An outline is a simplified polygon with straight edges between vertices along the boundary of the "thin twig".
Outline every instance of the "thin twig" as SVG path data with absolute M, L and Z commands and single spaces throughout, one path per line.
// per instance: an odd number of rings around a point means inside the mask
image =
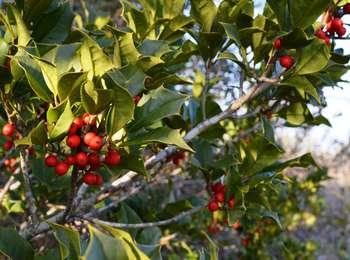
M 6 183 L 0 192 L 0 207 L 2 204 L 2 202 L 6 194 L 9 190 L 11 186 L 15 181 L 15 178 L 12 176 L 11 176 Z
M 22 149 L 20 153 L 20 165 L 23 176 L 24 182 L 25 195 L 27 204 L 29 209 L 30 217 L 32 224 L 35 225 L 39 222 L 39 219 L 37 215 L 37 211 L 36 202 L 32 191 L 29 174 L 28 155 L 29 157 L 27 149 Z
M 192 215 L 198 212 L 203 209 L 203 206 L 197 206 L 188 211 L 183 212 L 169 219 L 164 220 L 156 222 L 138 223 L 134 224 L 118 223 L 100 220 L 101 219 L 86 217 L 88 218 L 84 218 L 92 223 L 97 224 L 107 225 L 112 227 L 121 228 L 135 229 L 136 228 L 145 228 L 158 226 L 162 226 L 172 224 L 177 222 L 185 217 Z
M 62 219 L 63 222 L 69 216 L 72 210 L 73 205 L 75 201 L 74 200 L 76 193 L 77 184 L 78 180 L 78 174 L 79 174 L 76 168 L 74 168 L 71 175 L 71 182 L 70 195 L 68 200 L 66 209 L 65 210 Z

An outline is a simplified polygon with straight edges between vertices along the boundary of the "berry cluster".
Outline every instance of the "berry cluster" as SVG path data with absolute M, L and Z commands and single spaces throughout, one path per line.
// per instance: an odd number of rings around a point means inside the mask
M 213 195 L 211 199 L 208 204 L 208 209 L 210 212 L 214 212 L 223 208 L 226 202 L 227 206 L 228 209 L 233 209 L 235 204 L 235 200 L 233 196 L 232 196 L 226 201 L 225 194 L 225 185 L 219 182 L 217 182 L 211 186 L 211 189 L 213 193 L 212 195 Z
M 103 181 L 102 177 L 95 171 L 101 167 L 103 163 L 110 166 L 115 166 L 119 164 L 121 160 L 121 155 L 117 150 L 109 148 L 105 156 L 101 155 L 101 150 L 105 144 L 103 136 L 98 134 L 98 130 L 96 127 L 96 116 L 86 113 L 81 117 L 76 117 L 70 127 L 66 141 L 67 146 L 71 148 L 71 153 L 67 155 L 63 155 L 63 160 L 60 160 L 58 156 L 55 154 L 50 154 L 46 156 L 45 161 L 46 166 L 51 167 L 55 167 L 55 173 L 60 176 L 65 175 L 71 166 L 75 166 L 82 174 L 84 174 L 82 179 L 85 184 L 90 185 L 101 185 Z M 58 150 L 56 154 L 59 154 Z
M 7 123 L 3 126 L 2 131 L 2 135 L 6 137 L 7 139 L 3 145 L 3 149 L 6 151 L 9 151 L 13 146 L 13 137 L 16 131 L 16 126 L 10 123 Z

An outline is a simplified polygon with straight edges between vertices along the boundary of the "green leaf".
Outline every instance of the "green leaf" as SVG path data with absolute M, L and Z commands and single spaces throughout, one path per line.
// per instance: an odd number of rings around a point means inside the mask
M 143 97 L 144 103 L 141 107 L 137 107 L 135 111 L 135 121 L 131 128 L 132 129 L 138 129 L 149 125 L 157 121 L 169 116 L 179 114 L 179 111 L 186 99 L 186 96 L 182 95 L 170 90 L 161 87 L 151 92 Z
M 81 85 L 86 81 L 87 77 L 87 72 L 68 72 L 60 76 L 57 86 L 58 96 L 61 102 L 65 100 L 66 98 L 70 97 L 71 94 L 76 92 L 77 89 L 80 92 Z M 72 99 L 78 97 L 72 97 Z
M 33 38 L 38 42 L 45 43 L 61 43 L 67 38 L 70 33 L 74 16 L 74 14 L 70 6 L 70 2 L 64 2 L 60 7 L 56 9 L 51 12 L 42 14 L 41 17 L 35 25 L 34 30 L 32 34 Z
M 295 28 L 295 29 L 286 35 L 285 35 L 282 37 L 281 38 L 282 46 L 287 49 L 292 49 L 301 48 L 307 45 L 311 41 L 308 37 L 304 30 L 300 28 Z
M 43 121 L 41 121 L 38 125 L 33 128 L 27 136 L 15 141 L 15 145 L 17 146 L 24 145 L 28 145 L 30 146 L 34 144 L 41 145 L 47 144 L 46 143 L 48 138 L 47 135 L 47 131 Z
M 273 128 L 268 119 L 264 116 L 262 116 L 261 119 L 262 124 L 263 128 L 262 127 L 263 133 L 266 139 L 272 143 L 275 143 L 275 139 L 274 132 Z
M 61 76 L 62 74 L 67 73 L 70 71 L 74 64 L 78 62 L 78 55 L 79 57 L 78 49 L 79 49 L 81 45 L 80 41 L 79 43 L 63 44 L 56 47 L 47 52 L 42 58 L 50 62 L 56 66 L 57 74 Z
M 10 228 L 6 228 L 0 227 L 0 252 L 4 254 L 12 259 L 17 260 L 30 260 L 34 258 L 34 251 L 28 242 L 21 237 L 14 229 Z
M 290 105 L 290 106 L 283 109 L 279 112 L 280 115 L 285 118 L 290 125 L 295 126 L 299 126 L 303 124 L 313 120 L 312 114 L 311 113 L 305 104 L 301 103 L 294 103 Z
M 114 67 L 112 62 L 109 57 L 105 54 L 100 46 L 92 39 L 87 35 L 86 38 L 82 45 L 80 49 L 81 56 L 80 57 L 82 68 L 83 70 L 88 72 L 88 79 L 93 80 L 91 79 L 95 76 L 99 77 Z
M 311 1 L 299 0 L 295 0 L 291 1 L 288 1 L 289 8 L 292 20 L 293 27 L 295 28 L 299 27 L 300 28 L 305 28 L 312 25 L 321 15 L 327 8 L 329 6 L 330 2 L 329 0 L 315 0 Z
M 12 5 L 9 5 L 9 8 L 10 14 L 11 12 L 14 17 L 16 22 L 16 27 L 18 39 L 18 45 L 24 47 L 29 43 L 31 39 L 29 31 L 26 26 L 20 14 L 16 8 Z
M 89 243 L 82 258 L 82 259 L 87 260 L 103 259 L 104 260 L 128 260 L 133 258 L 129 258 L 129 251 L 131 250 L 125 242 L 120 239 L 116 239 L 116 238 L 108 235 L 89 225 L 89 229 L 90 237 Z
M 62 114 L 58 116 L 58 112 L 51 108 L 49 108 L 48 112 L 48 121 L 49 137 L 50 141 L 53 141 L 59 139 L 65 135 L 68 131 L 75 117 L 74 116 L 71 110 L 71 105 L 69 99 L 66 103 L 65 108 Z M 56 114 L 54 120 L 49 120 L 50 115 L 51 113 L 55 113 Z
M 314 39 L 311 43 L 300 51 L 295 70 L 295 74 L 302 75 L 309 74 L 317 72 L 323 69 L 327 64 L 330 58 L 330 50 L 329 46 L 325 44 L 323 40 L 318 39 Z
M 58 77 L 56 67 L 52 64 L 51 63 L 41 59 L 37 58 L 35 60 L 38 65 L 40 68 L 46 84 L 51 91 L 55 96 L 57 95 L 57 91 Z
M 87 81 L 81 88 L 81 98 L 83 106 L 86 111 L 91 114 L 97 114 L 101 112 L 107 108 L 110 104 L 112 100 L 112 96 L 113 92 L 111 90 L 96 88 L 93 82 L 91 81 Z
M 49 88 L 47 86 L 44 78 L 39 67 L 37 65 L 28 55 L 21 55 L 13 57 L 24 71 L 30 86 L 37 96 L 43 100 L 47 102 L 51 102 L 52 100 L 51 92 Z
M 178 130 L 174 130 L 166 127 L 161 127 L 145 132 L 143 132 L 137 136 L 130 138 L 126 143 L 126 145 L 137 145 L 148 144 L 154 142 L 159 142 L 167 144 L 175 145 L 182 149 L 192 152 L 193 152 L 192 148 L 184 141 L 180 134 Z
M 220 23 L 223 27 L 228 38 L 234 41 L 237 46 L 239 46 L 241 45 L 239 31 L 236 25 L 235 24 L 221 23 Z
M 110 136 L 111 136 L 126 125 L 133 117 L 135 105 L 132 97 L 128 91 L 122 87 L 121 87 L 112 79 L 114 78 L 109 76 L 105 78 L 105 84 L 111 91 L 112 97 L 112 106 L 109 111 L 107 115 L 106 122 L 106 129 Z
M 317 163 L 314 160 L 310 152 L 299 157 L 293 158 L 293 159 L 282 162 L 277 162 L 271 165 L 266 168 L 264 168 L 264 171 L 272 171 L 279 172 L 287 168 L 298 167 L 306 168 L 310 166 L 314 166 L 318 167 Z
M 125 33 L 125 34 L 119 37 L 119 43 L 120 53 L 122 58 L 122 62 L 124 65 L 127 64 L 135 64 L 138 59 L 140 55 L 136 48 L 134 44 L 133 38 L 133 34 L 131 33 Z
M 210 32 L 213 24 L 214 23 L 217 11 L 217 7 L 216 6 L 212 0 L 191 0 L 191 14 L 198 23 L 202 25 L 202 32 Z
M 226 51 L 224 52 L 219 54 L 218 59 L 225 59 L 230 60 L 240 66 L 244 71 L 248 71 L 247 66 L 241 61 L 237 58 L 235 54 L 234 54 L 230 52 Z
M 308 94 L 314 98 L 315 98 L 320 105 L 321 101 L 316 89 L 313 85 L 306 77 L 302 76 L 295 76 L 295 77 L 287 79 L 287 80 L 282 83 L 284 84 L 295 87 L 301 96 L 305 98 L 306 96 L 306 94 Z
M 168 44 L 166 41 L 156 40 L 146 40 L 140 45 L 139 50 L 139 52 L 144 56 L 153 56 L 160 57 L 164 54 L 170 51 L 170 49 Z
M 52 230 L 53 228 L 55 238 L 58 242 L 61 256 L 61 259 L 65 259 L 76 260 L 80 259 L 81 250 L 80 245 L 80 237 L 78 232 L 72 229 L 53 223 L 49 223 L 49 224 Z
M 175 41 L 179 39 L 185 33 L 185 29 L 190 26 L 195 22 L 192 18 L 184 16 L 185 15 L 180 15 L 178 16 L 177 16 L 172 19 L 165 25 L 163 30 L 159 36 L 159 39 L 163 40 L 172 41 L 170 42 Z

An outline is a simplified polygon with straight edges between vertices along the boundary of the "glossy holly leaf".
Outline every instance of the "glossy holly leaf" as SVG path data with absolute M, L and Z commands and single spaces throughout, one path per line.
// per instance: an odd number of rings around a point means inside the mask
M 330 47 L 323 42 L 325 41 L 318 39 L 314 39 L 310 44 L 300 50 L 298 54 L 298 58 L 295 70 L 295 74 L 302 75 L 309 74 L 317 72 L 323 69 L 327 65 L 330 58 Z
M 50 141 L 54 141 L 59 139 L 65 135 L 68 131 L 75 117 L 74 116 L 71 109 L 71 105 L 69 100 L 65 103 L 65 107 L 63 103 L 57 110 L 51 107 L 50 107 L 47 113 L 48 124 L 49 136 Z M 64 110 L 60 115 L 59 110 L 62 110 L 64 106 Z
M 57 95 L 58 89 L 57 91 L 58 77 L 56 67 L 51 63 L 42 59 L 36 58 L 35 59 L 35 60 L 37 64 L 40 68 L 46 84 L 47 86 L 54 95 L 55 96 Z
M 161 254 L 160 249 L 161 251 L 160 239 L 162 234 L 160 228 L 158 227 L 149 227 L 151 228 L 147 228 L 143 229 L 140 233 L 138 233 L 135 240 L 137 241 L 137 246 L 152 259 L 162 259 Z
M 27 79 L 30 86 L 37 96 L 43 100 L 47 102 L 51 102 L 52 101 L 52 97 L 51 92 L 47 85 L 46 84 L 40 68 L 28 55 L 21 55 L 13 57 L 24 71 Z
M 110 78 L 118 85 L 127 89 L 133 96 L 138 94 L 144 90 L 144 83 L 146 75 L 144 73 L 141 69 L 134 65 L 130 65 L 122 67 L 118 70 L 114 70 L 110 71 L 107 73 Z
M 156 40 L 145 40 L 139 47 L 139 52 L 144 56 L 153 56 L 160 57 L 164 54 L 170 51 L 170 49 L 168 44 L 166 41 Z
M 122 240 L 106 234 L 93 227 L 89 224 L 89 229 L 90 237 L 88 245 L 82 258 L 88 260 L 100 259 L 111 260 L 128 260 L 130 256 L 133 257 L 133 255 L 130 255 L 130 251 L 132 252 L 131 248 L 127 243 Z
M 210 32 L 216 17 L 217 12 L 217 8 L 213 1 L 211 0 L 191 0 L 191 14 L 194 19 L 202 26 L 202 32 Z
M 113 63 L 110 59 L 104 52 L 102 48 L 93 39 L 88 36 L 85 36 L 86 38 L 81 46 L 80 51 L 81 55 L 80 56 L 81 64 L 83 71 L 88 72 L 88 79 L 92 80 L 93 77 L 99 77 L 114 67 Z
M 311 38 L 310 40 L 304 30 L 299 28 L 295 28 L 294 30 L 289 33 L 281 37 L 282 46 L 287 49 L 292 49 L 301 48 L 305 46 L 311 42 Z
M 41 145 L 47 144 L 46 143 L 48 138 L 47 133 L 47 131 L 43 121 L 42 121 L 32 129 L 28 135 L 20 139 L 16 140 L 14 142 L 16 146 L 24 145 L 28 145 L 30 146 L 34 144 Z
M 276 162 L 273 164 L 265 168 L 264 167 L 264 171 L 272 171 L 279 172 L 287 168 L 298 167 L 306 168 L 312 166 L 316 166 L 317 168 L 319 167 L 315 161 L 310 153 L 308 153 L 299 157 L 293 158 L 293 159 L 282 162 Z
M 303 124 L 313 120 L 312 114 L 311 113 L 305 104 L 301 103 L 294 103 L 290 105 L 290 106 L 283 109 L 279 112 L 280 116 L 281 116 L 286 119 L 288 123 L 292 126 L 299 126 Z
M 40 16 L 43 13 L 51 6 L 53 5 L 53 0 L 26 0 L 28 1 L 23 1 L 23 6 L 22 4 L 21 9 L 23 9 L 23 18 L 27 24 L 29 24 L 35 22 Z
M 67 72 L 59 77 L 57 85 L 58 96 L 61 102 L 70 97 L 70 101 L 79 99 L 80 95 L 80 89 L 82 85 L 87 79 L 87 72 Z M 76 94 L 75 96 L 72 94 Z
M 7 256 L 12 259 L 19 260 L 30 260 L 34 259 L 34 251 L 30 244 L 17 233 L 14 229 L 10 228 L 8 228 L 0 227 L 0 252 L 6 256 Z
M 266 139 L 266 138 L 260 135 L 258 135 L 246 146 L 242 155 L 244 155 L 242 164 L 239 169 L 246 174 L 252 174 L 256 173 L 260 171 L 277 160 L 283 155 L 283 151 L 280 147 Z
M 126 125 L 133 117 L 135 105 L 132 97 L 128 90 L 118 85 L 118 83 L 114 81 L 114 77 L 107 76 L 105 79 L 105 84 L 111 91 L 111 96 L 112 106 L 109 111 L 107 115 L 106 122 L 106 127 L 107 131 L 111 136 Z
M 306 77 L 302 76 L 296 76 L 283 81 L 282 85 L 283 84 L 284 84 L 295 87 L 298 92 L 302 97 L 306 98 L 306 94 L 307 94 L 313 97 L 320 104 L 321 102 L 320 97 L 317 92 L 316 88 L 314 86 Z
M 265 138 L 272 143 L 275 143 L 275 137 L 273 128 L 271 124 L 268 119 L 264 116 L 262 116 L 261 119 L 263 133 Z
M 194 22 L 194 20 L 190 17 L 188 17 L 183 15 L 179 15 L 168 21 L 164 27 L 164 28 L 159 36 L 159 39 L 168 41 L 173 42 L 177 40 L 182 37 L 185 32 L 186 29 L 191 26 Z M 169 1 L 165 1 L 166 3 Z
M 18 45 L 23 47 L 27 46 L 31 39 L 30 33 L 21 16 L 19 12 L 13 5 L 9 5 L 9 9 L 7 10 L 10 12 L 8 13 L 13 15 L 15 19 L 16 24 L 16 28 L 18 39 Z
M 143 131 L 136 136 L 131 137 L 126 143 L 126 145 L 139 145 L 148 144 L 154 142 L 158 142 L 166 144 L 175 145 L 179 147 L 181 149 L 193 152 L 192 148 L 184 141 L 180 134 L 178 130 L 174 130 L 166 127 L 162 127 L 144 132 Z
M 110 233 L 114 238 L 122 240 L 125 245 L 124 247 L 127 251 L 129 259 L 131 259 L 149 260 L 149 259 L 137 246 L 130 234 L 123 230 L 115 228 L 105 225 L 101 226 Z
M 53 223 L 49 223 L 49 225 L 53 231 L 53 233 L 59 245 L 61 259 L 65 259 L 76 260 L 80 259 L 81 250 L 80 243 L 80 237 L 78 232 L 72 229 L 68 228 L 64 226 Z
M 95 87 L 94 83 L 92 81 L 88 81 L 83 85 L 81 87 L 81 98 L 83 106 L 86 111 L 91 114 L 97 114 L 108 108 L 112 100 L 113 91 L 108 89 L 99 88 Z
M 230 52 L 226 51 L 222 53 L 221 52 L 218 56 L 218 59 L 230 60 L 240 66 L 241 68 L 242 69 L 247 72 L 248 70 L 247 66 L 238 58 L 237 57 L 236 55 Z
M 224 23 L 220 23 L 223 27 L 228 38 L 234 41 L 237 46 L 239 46 L 241 45 L 239 31 L 236 25 L 234 24 Z
M 126 65 L 127 64 L 135 64 L 138 59 L 140 55 L 135 46 L 133 39 L 133 34 L 131 33 L 125 33 L 125 34 L 119 37 L 119 43 L 120 53 L 122 60 L 122 64 Z
M 149 125 L 166 117 L 173 115 L 179 114 L 179 111 L 185 101 L 187 97 L 186 96 L 170 90 L 161 87 L 151 92 L 147 95 L 143 95 L 144 101 L 142 106 L 136 108 L 135 113 L 135 121 L 130 129 L 138 129 Z
M 68 36 L 71 30 L 74 14 L 70 6 L 70 2 L 65 2 L 57 8 L 50 11 L 52 12 L 43 13 L 40 18 L 34 26 L 32 35 L 34 39 L 38 42 L 45 43 L 62 43 Z
M 321 15 L 327 8 L 329 6 L 330 2 L 329 0 L 314 0 L 310 2 L 311 1 L 299 0 L 295 0 L 291 1 L 288 1 L 288 5 L 287 6 L 290 12 L 291 17 L 292 19 L 292 23 L 294 28 L 305 28 L 313 24 Z

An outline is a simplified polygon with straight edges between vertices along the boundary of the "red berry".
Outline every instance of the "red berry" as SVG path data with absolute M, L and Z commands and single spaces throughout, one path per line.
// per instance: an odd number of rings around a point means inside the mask
M 87 166 L 89 161 L 88 158 L 88 157 L 85 152 L 80 152 L 75 155 L 75 164 L 80 167 L 83 168 Z
M 279 63 L 280 61 L 281 66 L 287 69 L 290 69 L 294 64 L 294 58 L 292 56 L 288 55 L 284 55 L 279 58 Z
M 101 186 L 103 184 L 103 180 L 102 176 L 98 175 L 95 175 L 95 181 L 94 185 L 99 186 Z
M 219 208 L 219 206 L 217 202 L 213 200 L 209 202 L 208 205 L 208 210 L 211 212 L 217 211 Z
M 133 97 L 133 99 L 136 106 L 141 99 L 141 96 L 137 96 L 139 95 Z
M 344 15 L 345 14 L 350 14 L 350 3 L 346 4 L 343 6 Z
M 317 30 L 315 33 L 315 36 L 321 39 L 323 39 L 328 36 L 326 34 L 325 32 L 321 30 Z
M 241 225 L 239 221 L 236 221 L 236 222 L 232 224 L 232 228 L 234 229 L 238 229 L 242 226 Z
M 280 48 L 281 50 L 282 46 L 281 38 L 279 38 L 274 41 L 274 45 L 275 49 L 279 50 Z
M 91 115 L 88 113 L 84 113 L 82 117 L 82 120 L 85 125 L 89 125 L 93 126 L 96 125 L 96 121 L 95 117 L 97 116 Z
M 93 137 L 92 138 L 89 143 L 89 148 L 93 150 L 96 150 L 97 151 L 101 149 L 103 145 L 103 138 L 97 135 Z
M 79 129 L 83 127 L 84 122 L 83 121 L 80 117 L 78 117 L 74 119 L 73 124 L 75 124 Z
M 181 161 L 181 159 L 177 158 L 173 158 L 172 161 L 175 165 L 180 165 Z
M 74 165 L 75 163 L 75 156 L 73 155 L 67 155 L 65 161 L 68 165 Z
M 333 30 L 337 32 L 338 31 L 343 27 L 343 22 L 340 18 L 336 18 L 332 20 L 332 28 L 335 29 Z
M 106 153 L 105 162 L 106 164 L 111 166 L 115 166 L 119 164 L 121 161 L 121 157 L 120 153 L 116 150 L 109 150 L 107 154 Z
M 88 157 L 90 165 L 96 165 L 100 163 L 100 159 L 98 154 L 96 153 L 92 153 L 88 155 Z
M 6 166 L 10 166 L 11 163 L 10 159 L 6 159 L 4 162 L 5 167 Z
M 57 164 L 58 163 L 57 158 L 55 155 L 50 155 L 46 157 L 45 160 L 45 165 L 49 167 L 55 167 Z
M 83 182 L 88 185 L 95 185 L 96 181 L 96 176 L 98 175 L 95 175 L 95 174 L 91 172 L 88 172 L 84 174 L 83 178 Z
M 337 33 L 339 37 L 343 37 L 346 33 L 346 28 L 345 27 L 341 27 L 338 31 L 337 29 Z
M 96 133 L 94 132 L 89 132 L 85 134 L 83 138 L 84 143 L 88 146 L 89 146 L 92 139 L 92 138 L 96 136 Z
M 214 223 L 212 223 L 207 229 L 208 233 L 214 234 L 219 232 L 219 230 L 218 226 Z
M 75 148 L 79 147 L 81 142 L 80 137 L 81 136 L 75 135 L 71 135 L 69 136 L 68 136 L 66 141 L 67 145 L 71 148 Z
M 250 239 L 248 238 L 243 238 L 245 239 L 241 239 L 241 242 L 244 247 L 247 247 L 249 245 L 250 241 Z
M 55 172 L 56 174 L 61 176 L 67 173 L 69 168 L 69 165 L 67 163 L 63 162 L 59 162 L 59 164 L 58 162 L 55 168 Z
M 4 144 L 3 146 L 4 150 L 8 151 L 12 148 L 13 144 L 13 142 L 9 140 L 7 140 Z
M 218 182 L 214 184 L 211 186 L 212 191 L 215 193 L 225 192 L 225 185 L 221 184 L 223 183 Z
M 215 201 L 221 203 L 223 203 L 225 200 L 225 194 L 222 192 L 218 192 L 220 193 L 216 193 L 214 197 L 215 197 Z
M 235 200 L 234 197 L 230 197 L 227 203 L 228 204 L 228 208 L 231 209 L 233 209 L 235 204 Z
M 69 135 L 73 135 L 76 134 L 79 129 L 78 125 L 77 125 L 74 123 L 72 123 L 68 132 Z
M 4 136 L 8 136 L 9 137 L 13 135 L 16 129 L 14 125 L 9 123 L 8 123 L 4 125 L 2 129 L 2 133 Z

